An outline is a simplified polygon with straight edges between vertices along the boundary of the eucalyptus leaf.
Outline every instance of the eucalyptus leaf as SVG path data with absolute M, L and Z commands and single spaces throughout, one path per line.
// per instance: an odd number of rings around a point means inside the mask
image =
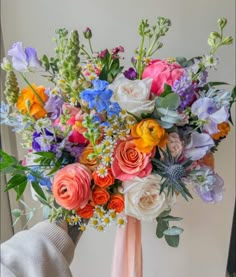
M 179 235 L 173 236 L 172 236 L 165 235 L 165 239 L 169 246 L 174 247 L 178 247 L 179 243 Z
M 168 230 L 168 223 L 162 220 L 159 220 L 157 224 L 156 232 L 156 236 L 159 238 L 162 238 L 164 234 L 163 233 L 167 228 Z
M 174 226 L 168 229 L 163 232 L 165 235 L 172 236 L 180 235 L 184 230 L 181 228 Z
M 21 216 L 22 214 L 22 210 L 18 209 L 13 209 L 11 212 L 12 215 L 17 218 Z
M 166 210 L 161 213 L 157 218 L 161 218 L 165 217 L 169 215 L 171 211 L 171 209 L 167 210 Z
M 161 218 L 165 221 L 180 221 L 184 218 L 177 217 L 174 217 L 169 215 L 170 216 L 168 216 Z

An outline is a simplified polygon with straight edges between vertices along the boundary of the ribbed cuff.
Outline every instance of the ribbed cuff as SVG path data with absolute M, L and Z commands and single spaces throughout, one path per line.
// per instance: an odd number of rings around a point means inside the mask
M 30 231 L 36 232 L 41 234 L 54 244 L 56 248 L 60 251 L 65 258 L 69 265 L 71 263 L 74 255 L 75 246 L 72 240 L 68 234 L 67 232 L 66 232 L 60 227 L 55 224 L 51 223 L 47 221 L 44 221 L 37 224 L 30 229 Z

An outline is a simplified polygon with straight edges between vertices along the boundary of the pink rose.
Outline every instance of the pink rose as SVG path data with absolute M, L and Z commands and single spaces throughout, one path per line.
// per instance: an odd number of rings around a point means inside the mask
M 150 159 L 153 153 L 146 153 L 140 152 L 134 143 L 134 139 L 130 139 L 125 141 L 120 141 L 116 147 L 114 153 L 114 160 L 112 164 L 112 170 L 114 177 L 122 181 L 130 180 L 137 176 L 141 178 L 146 176 L 150 174 L 152 170 L 152 167 Z
M 71 210 L 85 207 L 88 201 L 90 194 L 90 187 L 92 176 L 90 170 L 85 166 L 78 163 L 73 163 L 75 164 L 70 164 L 59 170 L 56 174 L 53 181 L 52 190 L 54 196 L 57 203 L 61 206 L 69 210 Z
M 179 64 L 175 63 L 168 63 L 167 61 L 159 60 L 153 60 L 145 69 L 142 76 L 142 79 L 148 78 L 152 78 L 153 79 L 152 83 L 151 90 L 154 94 L 161 95 L 161 94 L 164 90 L 164 84 L 167 84 L 171 86 L 173 85 L 175 80 L 177 80 L 183 75 L 184 71 L 184 70 Z

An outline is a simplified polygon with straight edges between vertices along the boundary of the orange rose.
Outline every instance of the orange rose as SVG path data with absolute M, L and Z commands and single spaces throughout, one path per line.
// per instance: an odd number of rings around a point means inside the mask
M 77 209 L 76 213 L 81 217 L 87 219 L 91 218 L 93 216 L 94 212 L 94 206 L 92 206 L 92 205 L 88 203 L 85 207 L 81 209 Z
M 211 135 L 214 140 L 219 140 L 219 139 L 227 136 L 230 131 L 230 126 L 228 122 L 223 122 L 219 124 L 218 123 L 217 127 L 219 131 L 219 132 L 212 135 Z
M 114 184 L 115 179 L 110 168 L 108 168 L 107 171 L 107 175 L 104 177 L 99 176 L 97 172 L 98 171 L 94 171 L 92 175 L 95 183 L 97 185 L 100 187 L 105 188 L 113 184 Z
M 92 193 L 92 198 L 95 205 L 103 205 L 107 203 L 110 197 L 110 195 L 106 189 L 98 187 L 99 186 L 96 186 Z
M 26 88 L 22 89 L 21 93 L 16 104 L 17 109 L 23 113 L 24 114 L 28 113 L 29 111 L 29 114 L 37 119 L 44 117 L 47 113 L 47 112 L 44 108 L 44 104 L 47 100 L 48 96 L 45 93 L 45 87 L 41 86 L 37 87 L 36 85 L 32 84 L 32 86 L 37 93 L 38 95 L 37 97 L 35 93 L 28 85 Z M 42 101 L 40 101 L 39 97 L 40 97 Z
M 90 145 L 88 145 L 83 151 L 80 156 L 79 161 L 80 163 L 85 165 L 86 166 L 92 171 L 94 171 L 96 168 L 97 164 L 97 160 L 96 158 L 90 159 L 92 160 L 88 159 L 88 155 L 94 153 L 93 147 Z
M 137 140 L 134 140 L 135 144 L 139 150 L 145 153 L 151 152 L 155 146 L 157 146 L 164 147 L 167 142 L 168 135 L 165 131 L 165 129 L 160 126 L 155 119 L 145 119 L 140 122 L 134 126 L 131 130 L 131 135 Z
M 118 213 L 122 212 L 124 209 L 124 199 L 123 195 L 119 194 L 113 194 L 111 197 L 110 202 L 109 200 L 108 208 L 111 209 L 115 210 Z

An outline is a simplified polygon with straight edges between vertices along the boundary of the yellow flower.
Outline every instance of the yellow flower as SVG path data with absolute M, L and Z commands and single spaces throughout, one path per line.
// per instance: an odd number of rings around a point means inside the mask
M 167 141 L 168 135 L 165 131 L 165 129 L 160 126 L 155 119 L 145 119 L 140 122 L 134 126 L 131 130 L 131 135 L 135 138 L 134 142 L 136 146 L 141 152 L 148 153 L 152 151 L 155 146 L 159 146 L 161 147 L 165 146 L 165 145 Z

